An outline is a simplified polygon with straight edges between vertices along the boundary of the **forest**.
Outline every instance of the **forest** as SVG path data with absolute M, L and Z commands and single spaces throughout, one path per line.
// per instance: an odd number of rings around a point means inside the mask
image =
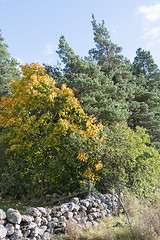
M 57 53 L 60 60 L 58 64 L 51 66 L 44 62 L 43 66 L 37 63 L 26 64 L 19 67 L 18 61 L 11 56 L 6 43 L 0 31 L 0 167 L 0 196 L 4 197 L 8 196 L 19 199 L 25 198 L 42 197 L 52 193 L 64 194 L 71 194 L 86 188 L 88 183 L 91 183 L 93 189 L 101 193 L 106 193 L 120 185 L 124 188 L 131 190 L 138 196 L 146 197 L 152 192 L 159 188 L 160 176 L 160 71 L 153 58 L 150 51 L 146 51 L 139 47 L 136 52 L 133 62 L 122 55 L 122 48 L 113 43 L 104 22 L 98 23 L 93 14 L 92 19 L 92 25 L 95 47 L 88 51 L 88 56 L 82 57 L 76 54 L 67 42 L 64 36 L 60 36 Z

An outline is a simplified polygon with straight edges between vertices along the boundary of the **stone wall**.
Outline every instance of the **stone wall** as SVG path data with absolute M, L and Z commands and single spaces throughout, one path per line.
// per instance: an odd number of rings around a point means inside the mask
M 85 225 L 89 227 L 97 226 L 100 220 L 110 216 L 112 213 L 112 209 L 117 207 L 116 197 L 111 194 L 95 194 L 92 196 L 90 196 L 85 199 L 73 198 L 70 202 L 62 204 L 53 210 L 41 207 L 34 208 L 32 207 L 27 209 L 25 215 L 21 215 L 18 211 L 11 208 L 8 209 L 6 213 L 0 208 L 0 239 L 11 240 L 23 239 L 34 240 L 40 239 L 44 240 L 48 240 L 52 238 L 56 234 L 61 233 L 65 233 L 67 222 L 71 221 L 78 226 L 81 227 Z

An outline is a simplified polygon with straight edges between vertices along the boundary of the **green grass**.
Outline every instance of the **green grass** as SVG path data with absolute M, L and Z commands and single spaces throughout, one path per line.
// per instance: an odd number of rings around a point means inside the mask
M 26 210 L 29 206 L 29 205 L 23 203 L 23 202 L 16 200 L 4 199 L 0 198 L 0 209 L 2 209 L 6 212 L 9 208 L 12 208 L 17 210 L 22 214 L 24 214 Z

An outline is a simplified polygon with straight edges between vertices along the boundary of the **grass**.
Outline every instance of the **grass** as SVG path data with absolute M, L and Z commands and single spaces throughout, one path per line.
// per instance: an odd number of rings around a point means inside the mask
M 30 205 L 24 204 L 24 203 L 20 201 L 7 199 L 2 199 L 0 196 L 0 209 L 4 209 L 2 210 L 6 212 L 9 208 L 12 208 L 17 210 L 22 214 L 24 214 L 26 210 L 29 206 Z
M 68 223 L 66 232 L 66 236 L 57 235 L 53 240 L 98 240 L 160 240 L 160 195 L 154 194 L 151 195 L 150 199 L 145 199 L 141 200 L 137 199 L 133 194 L 127 194 L 124 198 L 124 205 L 129 217 L 129 222 L 126 213 L 121 210 L 120 217 L 116 216 L 116 211 L 115 216 L 110 218 L 111 219 L 106 219 L 100 223 L 97 227 L 87 228 L 85 227 L 81 229 L 72 223 Z M 7 209 L 11 207 L 20 211 L 23 215 L 26 209 L 30 206 L 36 205 L 40 205 L 40 203 L 34 201 L 27 204 L 25 204 L 19 201 L 8 200 L 0 198 L 0 208 L 6 212 Z M 117 226 L 118 221 L 119 222 L 123 223 L 123 226 Z
M 100 223 L 98 227 L 79 229 L 74 225 L 70 223 L 67 228 L 67 234 L 65 240 L 160 240 L 160 196 L 155 196 L 153 193 L 152 198 L 145 200 L 141 201 L 137 199 L 134 195 L 130 194 L 125 197 L 125 208 L 127 211 L 129 218 L 129 222 L 124 212 L 121 212 L 120 217 L 116 216 L 106 220 Z M 122 222 L 124 226 L 117 226 L 117 222 Z

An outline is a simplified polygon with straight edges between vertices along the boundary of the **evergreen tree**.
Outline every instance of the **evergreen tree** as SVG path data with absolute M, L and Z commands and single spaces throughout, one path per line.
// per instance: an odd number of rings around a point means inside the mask
M 60 77 L 57 84 L 62 84 L 64 81 L 70 88 L 74 89 L 75 95 L 79 99 L 84 110 L 89 114 L 93 114 L 100 119 L 103 123 L 107 121 L 111 123 L 115 121 L 126 121 L 130 114 L 128 108 L 128 103 L 126 100 L 132 99 L 133 89 L 130 80 L 132 78 L 130 69 L 131 67 L 129 62 L 120 54 L 121 48 L 111 42 L 108 32 L 104 25 L 104 21 L 102 24 L 97 24 L 93 15 L 93 20 L 92 22 L 95 38 L 94 38 L 97 49 L 93 49 L 89 51 L 89 57 L 83 58 L 75 54 L 73 50 L 66 41 L 64 36 L 61 36 L 57 52 L 64 66 L 63 69 L 59 70 L 57 75 L 57 67 L 45 66 L 46 71 L 54 78 Z
M 130 110 L 132 113 L 128 121 L 129 126 L 133 128 L 137 126 L 142 126 L 147 129 L 147 131 L 150 135 L 152 143 L 156 146 L 156 148 L 160 150 L 160 71 L 154 61 L 149 51 L 145 51 L 140 48 L 136 51 L 136 56 L 134 60 L 132 65 L 132 69 L 134 77 L 133 80 L 136 84 L 135 92 L 135 96 L 133 100 L 130 104 Z
M 4 96 L 5 95 L 11 94 L 11 90 L 8 83 L 14 79 L 16 79 L 18 78 L 20 74 L 18 69 L 16 68 L 18 64 L 16 60 L 13 57 L 12 59 L 8 51 L 8 46 L 5 42 L 4 44 L 4 39 L 1 34 L 1 30 L 0 32 L 0 97 Z
M 94 41 L 96 46 L 96 48 L 94 48 L 89 51 L 90 58 L 93 58 L 96 62 L 97 64 L 101 66 L 102 71 L 106 72 L 107 73 L 119 67 L 123 61 L 123 56 L 121 55 L 120 54 L 122 50 L 122 48 L 117 46 L 116 44 L 112 43 L 109 33 L 106 27 L 105 28 L 105 23 L 103 20 L 101 24 L 96 22 L 94 15 L 92 15 L 92 24 L 94 37 Z

